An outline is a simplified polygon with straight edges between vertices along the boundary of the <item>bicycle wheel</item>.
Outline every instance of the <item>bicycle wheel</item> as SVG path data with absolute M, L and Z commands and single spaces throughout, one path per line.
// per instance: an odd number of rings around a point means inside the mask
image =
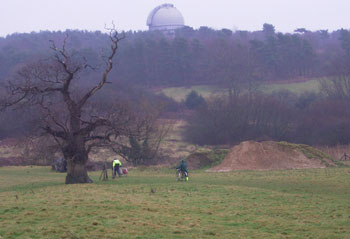
M 185 178 L 184 173 L 180 170 L 178 170 L 177 173 L 177 181 L 183 181 Z

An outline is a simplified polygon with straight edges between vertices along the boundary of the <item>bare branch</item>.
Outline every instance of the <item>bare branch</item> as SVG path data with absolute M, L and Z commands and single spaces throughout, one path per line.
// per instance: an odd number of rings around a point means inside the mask
M 112 43 L 111 46 L 111 51 L 107 59 L 107 65 L 104 72 L 103 73 L 102 78 L 98 85 L 94 87 L 80 100 L 78 104 L 78 108 L 82 108 L 87 101 L 87 100 L 103 87 L 103 86 L 107 81 L 107 77 L 110 71 L 112 70 L 113 66 L 113 59 L 117 51 L 119 41 L 123 39 L 118 36 L 118 32 L 115 29 L 113 24 L 113 28 L 110 31 L 109 37 Z
M 42 127 L 43 130 L 50 135 L 54 137 L 55 137 L 63 139 L 67 139 L 67 135 L 65 132 L 61 131 L 58 131 L 54 130 L 49 126 L 45 126 L 47 127 Z

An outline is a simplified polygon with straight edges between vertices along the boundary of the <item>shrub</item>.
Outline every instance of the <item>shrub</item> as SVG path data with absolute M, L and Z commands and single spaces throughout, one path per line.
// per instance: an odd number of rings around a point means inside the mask
M 193 89 L 186 97 L 185 102 L 185 106 L 189 109 L 194 110 L 192 109 L 197 109 L 202 106 L 206 105 L 206 102 L 204 98 L 195 91 Z
M 207 106 L 196 110 L 195 114 L 189 119 L 188 126 L 185 132 L 185 136 L 187 140 L 193 143 L 202 145 L 207 144 L 211 145 L 235 143 L 245 140 L 270 139 L 277 140 L 287 140 L 293 128 L 295 117 L 293 108 L 286 104 L 270 96 L 262 95 L 248 95 L 235 98 L 234 102 L 228 102 L 223 99 L 215 99 L 209 102 Z

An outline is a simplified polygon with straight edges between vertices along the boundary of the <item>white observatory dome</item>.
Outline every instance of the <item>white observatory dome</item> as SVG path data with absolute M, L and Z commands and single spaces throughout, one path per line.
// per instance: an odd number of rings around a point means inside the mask
M 172 31 L 176 29 L 184 27 L 184 19 L 181 13 L 175 8 L 173 4 L 162 4 L 151 11 L 148 17 L 147 21 L 147 25 L 148 25 L 150 30 Z

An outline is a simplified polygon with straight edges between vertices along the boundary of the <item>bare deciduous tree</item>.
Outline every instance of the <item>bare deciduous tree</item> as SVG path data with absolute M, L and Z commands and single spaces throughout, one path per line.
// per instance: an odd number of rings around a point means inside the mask
M 157 105 L 150 103 L 147 99 L 143 99 L 139 103 L 136 108 L 131 106 L 127 108 L 132 109 L 128 114 L 132 119 L 131 121 L 123 125 L 124 134 L 120 135 L 118 139 L 108 142 L 114 152 L 124 157 L 124 159 L 134 165 L 134 166 L 143 165 L 150 163 L 157 157 L 160 145 L 170 128 L 170 126 L 160 119 L 160 117 L 163 111 L 161 105 Z
M 334 76 L 327 79 L 323 79 L 319 80 L 320 84 L 321 92 L 327 96 L 331 98 L 345 99 L 349 99 L 350 97 L 350 77 L 348 76 Z
M 219 76 L 218 83 L 224 88 L 228 90 L 228 94 L 230 103 L 232 104 L 235 98 L 239 97 L 240 95 L 248 93 L 250 94 L 254 92 L 259 86 L 258 80 L 259 76 L 257 61 L 254 55 L 249 46 L 242 45 L 230 41 L 226 41 L 222 40 L 222 42 L 217 44 L 214 48 L 215 52 L 215 64 L 220 71 L 216 73 Z
M 332 60 L 328 71 L 329 77 L 325 78 L 319 80 L 320 84 L 320 89 L 323 94 L 328 97 L 336 99 L 343 99 L 350 100 L 350 56 L 346 56 L 336 58 Z
M 4 108 L 16 105 L 21 105 L 39 107 L 41 110 L 41 122 L 40 127 L 42 131 L 49 135 L 51 135 L 59 146 L 67 162 L 67 169 L 66 184 L 79 183 L 87 183 L 92 182 L 87 173 L 86 164 L 88 160 L 88 155 L 93 147 L 98 147 L 105 146 L 116 140 L 122 135 L 126 133 L 123 126 L 131 121 L 131 117 L 126 108 L 116 104 L 110 107 L 108 112 L 102 112 L 91 104 L 91 98 L 106 85 L 108 76 L 113 67 L 113 60 L 117 52 L 120 40 L 123 39 L 114 28 L 110 29 L 109 38 L 111 43 L 109 53 L 103 57 L 105 62 L 105 66 L 100 79 L 94 86 L 84 92 L 82 87 L 79 87 L 78 82 L 79 77 L 82 77 L 84 72 L 91 67 L 83 57 L 79 57 L 72 51 L 68 50 L 66 38 L 60 48 L 53 42 L 51 42 L 51 48 L 54 54 L 52 59 L 45 61 L 41 61 L 24 66 L 19 72 L 16 80 L 9 82 L 8 89 L 9 97 L 1 103 Z

